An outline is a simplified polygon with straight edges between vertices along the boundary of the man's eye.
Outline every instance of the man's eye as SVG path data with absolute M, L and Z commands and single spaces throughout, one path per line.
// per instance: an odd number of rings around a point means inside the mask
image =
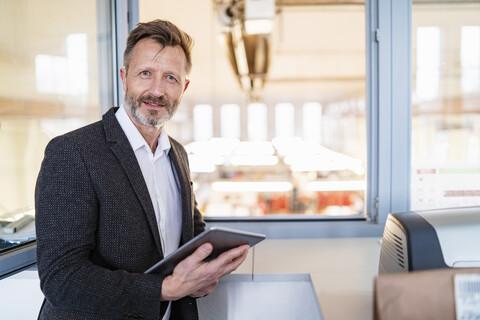
M 147 76 L 151 73 L 147 71 L 146 71 L 142 71 L 141 74 L 143 76 Z
M 169 76 L 168 74 L 167 79 L 170 80 L 176 81 L 176 78 L 174 76 L 170 75 Z

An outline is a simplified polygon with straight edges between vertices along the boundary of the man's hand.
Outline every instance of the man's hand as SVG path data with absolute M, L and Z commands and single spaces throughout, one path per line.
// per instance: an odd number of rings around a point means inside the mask
M 232 249 L 223 253 L 215 259 L 208 262 L 202 261 L 209 256 L 213 249 L 211 243 L 206 243 L 201 246 L 191 255 L 179 263 L 175 268 L 172 274 L 164 279 L 162 287 L 162 300 L 170 301 L 179 299 L 186 296 L 198 297 L 202 297 L 212 292 L 217 283 L 219 278 L 236 270 L 247 257 L 249 246 L 243 245 Z

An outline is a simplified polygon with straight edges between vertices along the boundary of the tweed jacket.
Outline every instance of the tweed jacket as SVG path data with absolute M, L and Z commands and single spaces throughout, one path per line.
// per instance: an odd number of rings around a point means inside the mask
M 151 319 L 160 320 L 166 309 L 167 303 L 160 301 L 163 278 L 159 275 L 142 273 L 163 258 L 159 233 L 152 203 L 134 152 L 115 115 L 116 108 L 112 108 L 104 115 L 102 120 L 53 139 L 47 146 L 36 186 L 35 194 L 38 272 L 45 299 L 38 319 L 61 320 L 77 319 L 88 320 Z M 185 243 L 205 229 L 205 224 L 196 204 L 192 188 L 186 151 L 178 142 L 170 138 L 171 146 L 169 157 L 176 172 L 180 183 L 182 201 L 182 224 L 181 243 Z M 172 302 L 172 319 L 198 319 L 195 299 L 188 297 Z

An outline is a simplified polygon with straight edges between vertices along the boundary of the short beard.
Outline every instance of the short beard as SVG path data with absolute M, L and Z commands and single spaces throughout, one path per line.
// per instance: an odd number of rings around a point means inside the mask
M 173 117 L 178 107 L 178 102 L 174 102 L 172 106 L 170 103 L 164 96 L 156 97 L 150 94 L 146 94 L 142 95 L 137 98 L 129 95 L 128 90 L 125 92 L 124 103 L 124 108 L 133 119 L 140 124 L 147 126 L 154 127 L 158 128 L 162 126 Z M 159 105 L 164 105 L 164 111 L 163 115 L 159 116 L 160 110 L 154 110 L 146 109 L 147 114 L 142 113 L 141 106 L 142 102 L 154 104 Z

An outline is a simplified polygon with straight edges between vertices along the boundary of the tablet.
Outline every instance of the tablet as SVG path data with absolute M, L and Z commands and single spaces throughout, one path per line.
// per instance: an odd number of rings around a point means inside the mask
M 252 247 L 267 237 L 263 234 L 248 232 L 234 229 L 219 227 L 213 227 L 203 232 L 188 242 L 148 269 L 145 273 L 152 273 L 161 274 L 165 276 L 172 274 L 176 265 L 194 252 L 198 247 L 207 242 L 211 243 L 213 247 L 212 254 L 203 261 L 208 261 L 214 259 L 227 250 L 237 247 L 241 245 L 248 244 Z

